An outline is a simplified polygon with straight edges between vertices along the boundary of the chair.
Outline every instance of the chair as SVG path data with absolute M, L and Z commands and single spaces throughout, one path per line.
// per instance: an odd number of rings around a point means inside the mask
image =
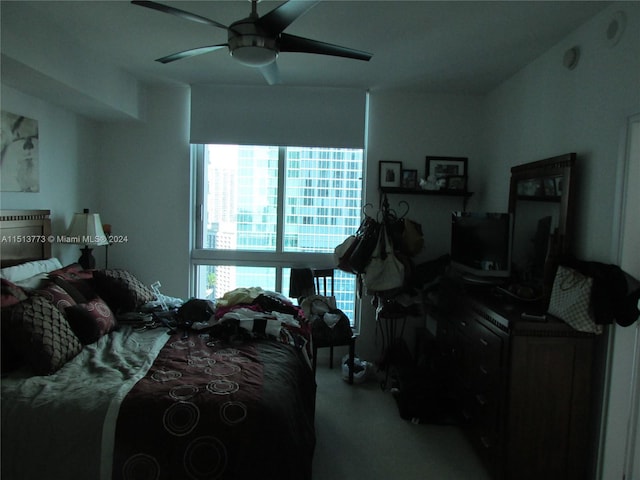
M 352 333 L 349 338 L 332 338 L 328 339 L 324 338 L 321 339 L 313 337 L 313 370 L 315 375 L 317 360 L 317 352 L 318 348 L 330 348 L 330 357 L 329 366 L 333 369 L 333 348 L 336 346 L 349 346 L 349 354 L 348 367 L 349 371 L 348 380 L 349 384 L 353 384 L 355 352 L 355 342 L 358 336 Z M 334 296 L 334 269 L 317 269 L 312 271 L 315 289 L 315 294 L 327 297 Z

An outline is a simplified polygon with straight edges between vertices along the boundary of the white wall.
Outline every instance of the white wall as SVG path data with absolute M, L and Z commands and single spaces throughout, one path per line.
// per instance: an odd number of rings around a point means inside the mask
M 489 168 L 482 173 L 488 178 L 502 178 L 487 191 L 487 208 L 501 205 L 508 194 L 507 176 L 511 166 L 569 152 L 577 152 L 578 158 L 577 213 L 575 239 L 577 255 L 585 259 L 610 262 L 611 248 L 612 215 L 620 133 L 629 115 L 640 111 L 640 4 L 629 2 L 612 6 L 583 26 L 498 88 L 488 96 L 484 132 L 492 161 Z M 606 29 L 613 14 L 620 9 L 627 13 L 627 24 L 625 33 L 617 45 L 609 47 L 606 41 Z M 562 62 L 564 51 L 575 45 L 579 46 L 582 52 L 579 64 L 574 70 L 564 69 Z
M 14 113 L 32 118 L 38 121 L 39 131 L 39 163 L 40 191 L 35 193 L 15 192 L 0 192 L 1 209 L 51 209 L 52 231 L 54 235 L 64 234 L 74 213 L 86 208 L 97 211 L 97 191 L 101 183 L 94 176 L 95 164 L 97 157 L 97 125 L 93 122 L 59 107 L 6 86 L 2 84 L 2 109 Z M 78 247 L 74 245 L 53 244 L 51 253 L 65 264 L 75 262 L 81 256 Z M 96 249 L 96 259 L 102 253 Z
M 382 91 L 370 93 L 369 105 L 365 200 L 375 207 L 367 211 L 374 215 L 379 205 L 378 181 L 380 160 L 401 161 L 404 169 L 417 169 L 419 177 L 425 177 L 427 155 L 468 157 L 470 179 L 469 188 L 472 192 L 478 185 L 478 172 L 482 170 L 487 159 L 483 153 L 483 141 L 480 129 L 483 100 L 477 96 L 424 94 L 395 91 Z M 398 202 L 405 199 L 411 208 L 406 216 L 422 224 L 426 248 L 414 259 L 417 264 L 434 259 L 449 252 L 450 224 L 450 212 L 463 209 L 462 197 L 431 197 L 416 195 L 388 195 L 390 206 L 401 214 L 403 209 Z M 373 362 L 379 358 L 382 345 L 376 336 L 375 312 L 369 297 L 365 297 L 362 306 L 360 334 L 357 344 L 358 356 Z M 406 328 L 406 341 L 412 349 L 415 326 L 424 326 L 424 318 L 409 318 Z M 471 198 L 467 208 L 472 210 L 478 203 L 481 194 Z
M 189 253 L 190 244 L 189 221 L 190 210 L 189 89 L 185 87 L 155 87 L 148 89 L 144 120 L 137 122 L 103 123 L 100 133 L 100 165 L 98 169 L 100 184 L 98 201 L 103 222 L 111 224 L 114 236 L 125 235 L 128 241 L 112 246 L 109 251 L 109 268 L 126 268 L 147 285 L 159 280 L 162 285 L 161 291 L 167 295 L 189 298 Z

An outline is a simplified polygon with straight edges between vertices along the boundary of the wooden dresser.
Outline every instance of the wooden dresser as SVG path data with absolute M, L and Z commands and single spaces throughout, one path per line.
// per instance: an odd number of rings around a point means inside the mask
M 597 337 L 576 331 L 562 322 L 552 319 L 543 322 L 522 320 L 521 312 L 534 313 L 539 306 L 515 302 L 495 294 L 493 289 L 482 288 L 453 295 L 440 308 L 434 309 L 432 316 L 436 321 L 437 368 L 445 372 L 447 394 L 451 396 L 468 436 L 494 478 L 504 480 L 584 480 L 590 478 L 593 464 L 592 435 L 593 422 L 591 413 L 595 350 Z

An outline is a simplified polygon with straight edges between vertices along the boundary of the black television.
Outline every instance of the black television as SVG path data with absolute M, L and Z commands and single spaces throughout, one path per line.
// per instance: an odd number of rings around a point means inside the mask
M 450 255 L 452 267 L 461 274 L 465 281 L 483 283 L 500 283 L 510 277 L 511 271 L 512 227 L 513 229 L 512 215 L 507 213 L 471 212 L 453 211 L 451 218 L 451 248 Z

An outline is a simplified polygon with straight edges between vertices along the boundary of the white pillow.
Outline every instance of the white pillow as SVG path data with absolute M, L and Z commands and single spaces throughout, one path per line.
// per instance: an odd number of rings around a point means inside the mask
M 13 283 L 19 282 L 41 274 L 50 272 L 57 269 L 62 268 L 62 265 L 56 257 L 45 260 L 38 260 L 0 269 L 0 278 L 3 278 Z

